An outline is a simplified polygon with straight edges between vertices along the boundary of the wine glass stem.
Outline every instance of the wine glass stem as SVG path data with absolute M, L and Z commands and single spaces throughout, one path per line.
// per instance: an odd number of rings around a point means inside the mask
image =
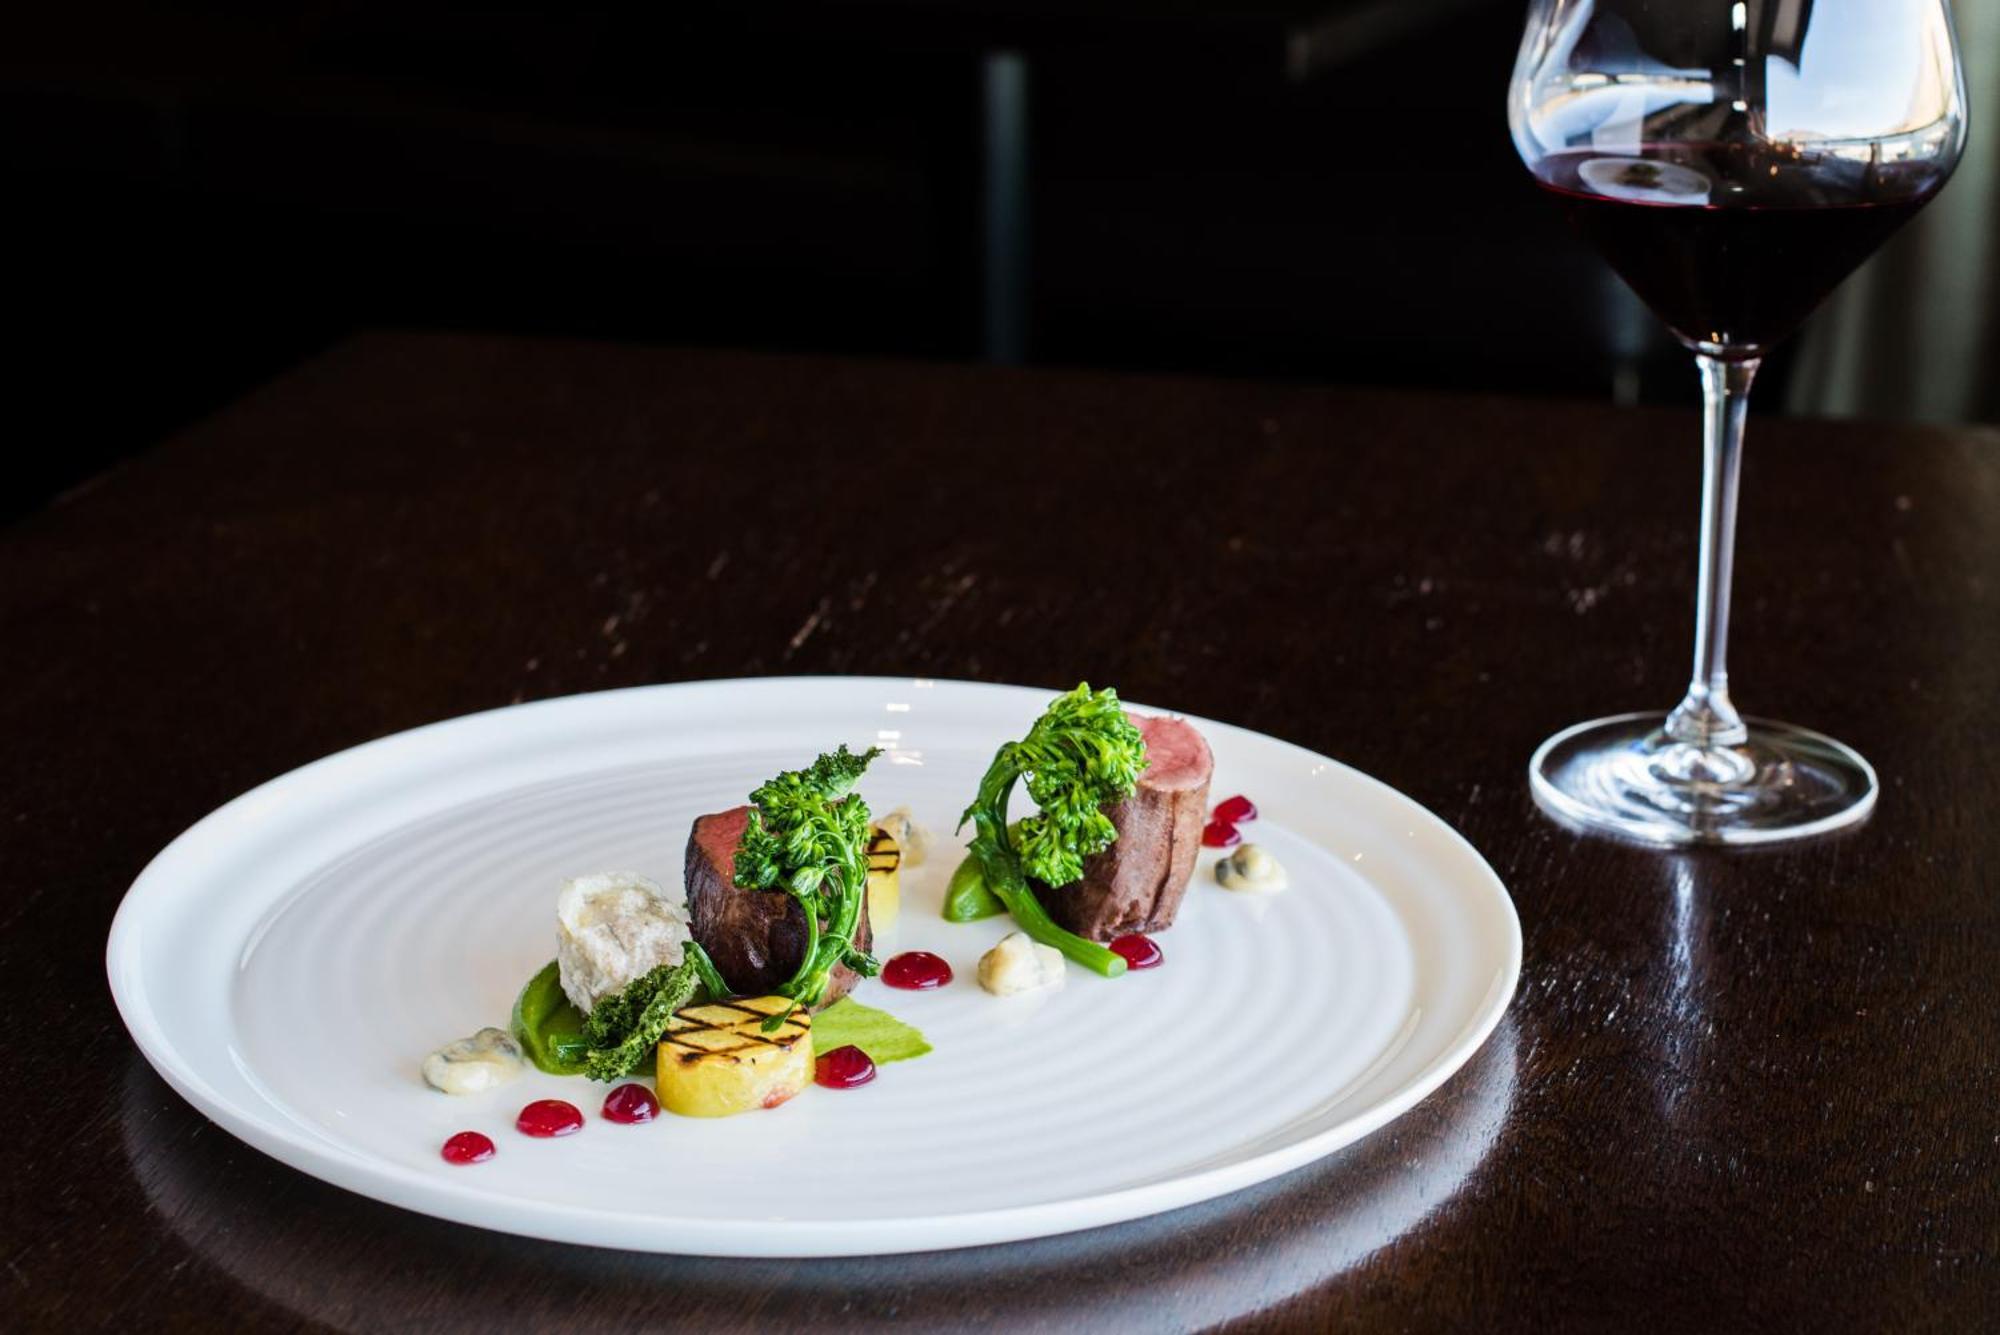
M 1693 675 L 1686 695 L 1669 716 L 1664 730 L 1675 740 L 1705 750 L 1738 745 L 1747 739 L 1747 729 L 1729 697 L 1726 653 L 1742 439 L 1750 389 L 1760 363 L 1757 359 L 1729 360 L 1698 353 L 1696 358 L 1703 387 L 1705 411 L 1702 515 Z

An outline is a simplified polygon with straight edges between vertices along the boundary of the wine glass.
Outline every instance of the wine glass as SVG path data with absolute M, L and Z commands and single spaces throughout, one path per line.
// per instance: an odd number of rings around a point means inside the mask
M 1725 660 L 1740 455 L 1747 398 L 1761 359 L 1840 281 L 1941 188 L 1959 158 L 1965 137 L 1965 97 L 1947 0 L 1534 0 L 1509 91 L 1510 126 L 1520 156 L 1577 229 L 1695 355 L 1705 399 L 1704 472 L 1693 679 L 1672 712 L 1629 714 L 1575 725 L 1544 742 L 1530 762 L 1531 786 L 1544 809 L 1581 827 L 1657 844 L 1756 843 L 1818 834 L 1863 820 L 1876 801 L 1877 777 L 1860 754 L 1803 727 L 1742 717 L 1731 700 Z

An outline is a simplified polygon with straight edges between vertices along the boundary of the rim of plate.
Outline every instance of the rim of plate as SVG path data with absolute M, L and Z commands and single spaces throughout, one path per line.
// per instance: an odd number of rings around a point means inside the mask
M 619 701 L 668 694 L 910 686 L 1025 696 L 1042 702 L 1061 689 L 927 677 L 821 674 L 708 679 L 587 692 L 477 711 L 379 737 L 307 763 L 261 783 L 202 817 L 154 856 L 126 892 L 113 919 L 105 954 L 109 985 L 121 1018 L 149 1064 L 185 1100 L 236 1138 L 289 1166 L 360 1195 L 438 1218 L 540 1239 L 669 1254 L 744 1257 L 824 1257 L 934 1251 L 1052 1236 L 1133 1220 L 1219 1197 L 1274 1178 L 1353 1143 L 1403 1114 L 1454 1075 L 1489 1038 L 1517 990 L 1524 948 L 1518 913 L 1500 877 L 1471 843 L 1442 818 L 1390 785 L 1339 761 L 1265 733 L 1140 702 L 1126 702 L 1131 709 L 1182 716 L 1210 735 L 1232 734 L 1306 757 L 1387 798 L 1465 863 L 1452 877 L 1485 897 L 1505 928 L 1500 972 L 1450 1042 L 1393 1093 L 1307 1135 L 1237 1161 L 1108 1192 L 996 1209 L 857 1221 L 796 1219 L 774 1223 L 664 1214 L 641 1217 L 648 1236 L 634 1236 L 635 1217 L 626 1212 L 514 1199 L 392 1164 L 310 1137 L 216 1089 L 183 1057 L 144 993 L 139 940 L 143 916 L 171 907 L 162 903 L 190 884 L 176 865 L 260 815 L 275 795 L 434 745 L 445 734 L 476 735 L 506 719 L 579 709 L 616 709 Z M 865 1230 L 870 1246 L 854 1245 Z

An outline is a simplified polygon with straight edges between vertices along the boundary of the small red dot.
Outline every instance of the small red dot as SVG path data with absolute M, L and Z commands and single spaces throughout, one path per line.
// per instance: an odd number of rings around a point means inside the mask
M 954 976 L 950 965 L 940 956 L 924 951 L 912 951 L 899 954 L 888 961 L 879 975 L 885 985 L 907 990 L 932 990 L 949 984 Z
M 465 1165 L 483 1162 L 495 1157 L 496 1149 L 492 1140 L 483 1134 L 471 1130 L 454 1134 L 442 1146 L 441 1155 L 446 1162 L 458 1165 Z
M 872 1081 L 877 1073 L 875 1064 L 863 1050 L 854 1045 L 845 1045 L 820 1056 L 815 1063 L 815 1080 L 820 1086 L 836 1089 L 854 1088 Z
M 653 1092 L 642 1084 L 626 1083 L 617 1086 L 608 1093 L 603 1104 L 602 1114 L 606 1120 L 622 1124 L 637 1124 L 651 1122 L 659 1113 L 659 1103 Z
M 1213 820 L 1204 827 L 1202 835 L 1202 845 L 1213 848 L 1226 848 L 1233 847 L 1241 842 L 1242 835 L 1234 824 L 1219 820 Z
M 1258 811 L 1254 803 L 1244 796 L 1238 795 L 1224 800 L 1214 810 L 1212 820 L 1233 824 L 1257 820 Z
M 1125 959 L 1130 969 L 1139 970 L 1154 968 L 1163 963 L 1163 953 L 1157 943 L 1144 934 L 1134 933 L 1116 938 L 1109 943 L 1109 949 Z
M 539 1138 L 559 1137 L 576 1133 L 584 1127 L 583 1113 L 572 1104 L 561 1100 L 537 1100 L 525 1106 L 517 1118 L 516 1129 L 529 1136 Z

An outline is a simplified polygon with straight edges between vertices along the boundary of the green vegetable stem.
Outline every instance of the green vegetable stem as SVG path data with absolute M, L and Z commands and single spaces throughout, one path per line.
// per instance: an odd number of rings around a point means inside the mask
M 833 754 L 823 754 L 806 770 L 782 772 L 750 794 L 752 811 L 735 856 L 735 884 L 745 889 L 782 889 L 800 902 L 806 926 L 806 945 L 798 970 L 777 992 L 809 1008 L 824 995 L 832 969 L 842 963 L 865 978 L 880 972 L 877 962 L 854 944 L 865 902 L 870 814 L 865 802 L 851 791 L 880 748 L 855 756 L 843 744 Z
M 734 994 L 705 950 L 698 942 L 690 940 L 684 946 L 685 958 L 691 962 L 697 977 L 710 1000 L 725 1000 Z
M 1059 888 L 1081 878 L 1084 859 L 1112 845 L 1118 834 L 1102 807 L 1131 796 L 1146 762 L 1144 738 L 1126 716 L 1114 690 L 1093 691 L 1086 682 L 1052 702 L 1023 739 L 1001 746 L 960 823 L 973 822 L 972 856 L 980 865 L 986 890 L 998 898 L 1026 934 L 1102 975 L 1115 978 L 1126 970 L 1126 962 L 1113 951 L 1058 927 L 1033 894 L 1028 877 Z M 1016 782 L 1022 782 L 1041 811 L 1008 828 L 1005 814 Z M 965 906 L 978 903 L 968 889 Z

